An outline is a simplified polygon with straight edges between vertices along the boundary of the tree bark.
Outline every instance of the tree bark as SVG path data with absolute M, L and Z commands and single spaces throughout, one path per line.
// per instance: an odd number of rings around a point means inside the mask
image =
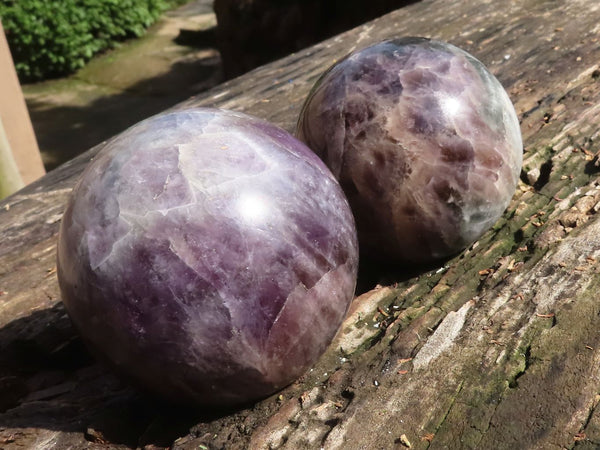
M 289 387 L 267 399 L 235 411 L 191 411 L 164 406 L 127 386 L 90 358 L 72 328 L 62 306 L 54 272 L 56 234 L 64 204 L 78 176 L 100 145 L 0 203 L 0 411 L 0 448 L 170 447 L 175 449 L 266 448 L 300 449 L 477 448 L 511 449 L 596 448 L 600 445 L 600 309 L 598 295 L 600 284 L 600 178 L 600 5 L 594 0 L 453 1 L 421 1 L 224 84 L 178 106 L 214 106 L 240 110 L 271 121 L 292 131 L 303 101 L 314 81 L 330 64 L 352 50 L 395 35 L 421 35 L 449 41 L 469 51 L 485 63 L 506 87 L 519 115 L 525 146 L 522 180 L 506 213 L 476 244 L 438 267 L 411 273 L 388 267 L 362 267 L 360 284 L 365 293 L 356 298 L 337 338 L 313 369 Z
M 268 62 L 304 48 L 308 46 L 417 0 L 327 0 L 214 0 L 214 9 L 218 22 L 217 33 L 219 50 L 221 54 L 225 76 L 231 78 L 246 72 Z

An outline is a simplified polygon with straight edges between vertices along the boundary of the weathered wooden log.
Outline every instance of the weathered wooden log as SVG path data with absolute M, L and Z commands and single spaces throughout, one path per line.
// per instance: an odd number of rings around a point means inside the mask
M 595 0 L 551 1 L 428 1 L 416 3 L 220 86 L 177 107 L 208 105 L 243 110 L 292 130 L 304 97 L 321 71 L 349 51 L 390 36 L 423 35 L 449 41 L 475 54 L 499 77 L 515 103 L 524 136 L 525 157 L 522 181 L 504 217 L 472 247 L 439 267 L 410 274 L 387 267 L 362 269 L 361 286 L 369 291 L 357 297 L 337 339 L 311 371 L 279 394 L 237 411 L 189 412 L 161 405 L 124 384 L 90 358 L 74 332 L 62 306 L 54 272 L 56 233 L 64 204 L 77 176 L 101 145 L 0 203 L 0 409 L 0 448 L 168 447 L 176 449 L 309 448 L 346 449 L 397 448 L 598 448 L 600 444 L 600 274 L 600 223 L 595 215 L 600 209 L 600 6 Z

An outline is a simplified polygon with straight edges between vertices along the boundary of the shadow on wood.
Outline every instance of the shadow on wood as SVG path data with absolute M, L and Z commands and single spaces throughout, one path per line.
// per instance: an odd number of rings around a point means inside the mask
M 187 418 L 174 420 L 182 427 L 155 440 L 174 449 L 219 448 L 344 449 L 395 448 L 409 441 L 413 448 L 597 448 L 600 444 L 600 319 L 598 301 L 600 286 L 600 181 L 596 167 L 600 145 L 600 45 L 600 6 L 596 1 L 542 2 L 535 0 L 488 2 L 427 0 L 412 5 L 223 84 L 177 106 L 215 106 L 238 110 L 269 120 L 293 132 L 300 108 L 312 84 L 332 61 L 357 48 L 395 35 L 422 35 L 453 42 L 481 59 L 506 87 L 519 115 L 525 145 L 523 173 L 538 169 L 544 180 L 523 178 L 504 216 L 472 247 L 444 264 L 443 270 L 431 270 L 357 297 L 336 340 L 315 366 L 291 386 L 249 408 L 189 424 Z M 0 203 L 0 291 L 0 328 L 34 314 L 33 308 L 52 311 L 37 317 L 45 319 L 15 323 L 32 327 L 28 336 L 43 336 L 45 329 L 61 330 L 67 320 L 61 316 L 56 279 L 47 275 L 53 264 L 57 225 L 69 191 L 98 147 L 72 161 Z M 112 404 L 141 405 L 116 379 L 92 365 L 82 389 L 106 394 L 74 399 L 68 391 L 29 406 L 22 403 L 0 415 L 0 440 L 7 448 L 30 447 L 40 442 L 77 448 L 88 446 L 85 429 L 92 421 L 74 422 L 74 417 L 87 411 L 110 414 Z M 39 428 L 25 428 L 20 408 L 29 408 L 35 423 L 52 422 Z M 21 338 L 16 325 L 3 329 L 2 346 Z M 102 432 L 118 436 L 110 419 Z M 57 389 L 66 381 L 60 380 L 47 387 Z M 18 389 L 14 376 L 7 381 Z M 130 443 L 135 439 L 112 437 Z

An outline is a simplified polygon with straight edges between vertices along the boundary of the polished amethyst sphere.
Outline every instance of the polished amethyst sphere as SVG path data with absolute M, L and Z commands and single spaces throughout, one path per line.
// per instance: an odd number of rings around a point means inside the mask
M 510 99 L 497 79 L 474 57 L 451 44 L 420 38 L 403 38 L 382 42 L 351 54 L 328 70 L 315 85 L 303 107 L 296 134 L 323 159 L 340 182 L 349 200 L 357 222 L 361 251 L 372 257 L 390 259 L 406 263 L 426 263 L 454 254 L 476 240 L 497 221 L 513 196 L 522 165 L 522 144 L 519 123 Z
M 251 401 L 268 395 L 296 379 L 322 354 L 338 329 L 353 296 L 357 269 L 357 240 L 353 217 L 340 186 L 325 165 L 303 144 L 278 127 L 243 114 L 212 109 L 191 109 L 152 117 L 131 128 L 107 144 L 88 167 L 75 188 L 61 224 L 58 248 L 58 274 L 64 305 L 87 344 L 113 366 L 148 389 L 172 401 L 208 405 L 228 406 Z

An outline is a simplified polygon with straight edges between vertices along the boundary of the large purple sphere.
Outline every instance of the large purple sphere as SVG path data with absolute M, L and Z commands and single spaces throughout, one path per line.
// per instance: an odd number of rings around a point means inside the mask
M 429 262 L 456 253 L 480 237 L 503 213 L 514 193 L 522 163 L 522 144 L 519 123 L 510 99 L 497 79 L 474 57 L 451 44 L 420 38 L 403 38 L 382 42 L 350 55 L 329 69 L 316 84 L 303 107 L 297 130 L 298 137 L 322 158 L 339 180 L 349 200 L 357 222 L 361 251 L 374 257 L 391 259 L 402 262 Z
M 300 376 L 325 350 L 341 323 L 354 292 L 357 267 L 357 241 L 353 218 L 342 190 L 325 165 L 303 144 L 276 126 L 242 114 L 211 109 L 193 109 L 156 116 L 139 123 L 110 142 L 91 163 L 76 186 L 61 225 L 58 249 L 58 275 L 65 308 L 88 344 L 116 368 L 150 390 L 170 400 L 205 405 L 234 405 L 267 396 Z

